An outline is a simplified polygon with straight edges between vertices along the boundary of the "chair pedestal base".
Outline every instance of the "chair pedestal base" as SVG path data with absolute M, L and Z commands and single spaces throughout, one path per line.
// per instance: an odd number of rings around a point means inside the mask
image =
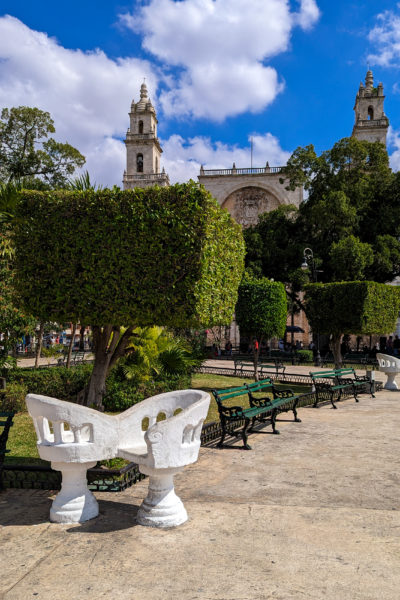
M 70 463 L 52 462 L 52 468 L 61 471 L 62 475 L 62 486 L 60 491 L 54 500 L 50 512 L 50 519 L 52 522 L 65 523 L 77 523 L 84 522 L 98 516 L 99 510 L 98 504 L 94 496 L 87 487 L 87 480 L 86 475 L 87 469 L 95 466 L 97 462 L 77 463 Z
M 386 373 L 387 377 L 387 380 L 384 386 L 384 389 L 393 390 L 397 390 L 399 389 L 396 381 L 395 380 L 396 375 L 398 375 L 398 373 Z
M 175 493 L 173 479 L 175 474 L 183 469 L 183 467 L 179 468 L 163 469 L 153 469 L 144 465 L 139 465 L 140 471 L 149 476 L 149 483 L 148 494 L 139 509 L 137 517 L 137 522 L 141 525 L 164 528 L 177 526 L 185 522 L 188 518 L 187 513 L 181 500 Z

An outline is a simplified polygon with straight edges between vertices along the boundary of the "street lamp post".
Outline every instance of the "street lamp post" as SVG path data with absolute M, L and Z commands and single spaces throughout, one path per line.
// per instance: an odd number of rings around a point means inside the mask
M 313 283 L 317 282 L 318 271 L 316 268 L 313 252 L 311 248 L 306 247 L 303 251 L 303 262 L 301 266 L 302 270 L 309 270 L 311 275 L 311 279 Z M 321 365 L 321 360 L 319 344 L 319 332 L 317 332 L 317 344 L 316 361 L 316 365 L 319 366 Z

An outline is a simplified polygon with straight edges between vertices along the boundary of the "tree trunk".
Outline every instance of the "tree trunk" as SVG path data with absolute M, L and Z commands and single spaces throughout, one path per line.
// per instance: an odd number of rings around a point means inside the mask
M 69 368 L 70 366 L 72 354 L 74 343 L 76 328 L 76 323 L 73 323 L 72 325 L 71 334 L 71 338 L 67 357 L 66 368 Z
M 35 363 L 34 368 L 38 368 L 39 364 L 39 360 L 41 353 L 43 340 L 44 326 L 44 322 L 40 322 L 39 326 L 39 330 L 37 338 L 36 350 L 35 359 Z
M 262 339 L 261 338 L 259 342 L 257 348 L 254 348 L 254 375 L 255 381 L 259 381 L 258 366 L 259 356 Z
M 132 333 L 132 328 L 128 328 L 121 337 L 120 328 L 108 325 L 102 328 L 98 326 L 92 326 L 93 336 L 93 350 L 95 358 L 94 365 L 88 388 L 88 392 L 85 404 L 88 406 L 99 409 L 103 408 L 102 402 L 106 387 L 106 379 L 109 372 L 116 363 L 120 357 L 124 355 Z
M 81 325 L 80 328 L 80 332 L 79 349 L 80 351 L 84 351 L 85 350 L 84 341 L 84 336 L 86 327 L 85 325 Z
M 334 358 L 335 368 L 337 369 L 341 368 L 342 360 L 341 352 L 340 347 L 341 334 L 333 334 L 332 337 L 332 350 Z

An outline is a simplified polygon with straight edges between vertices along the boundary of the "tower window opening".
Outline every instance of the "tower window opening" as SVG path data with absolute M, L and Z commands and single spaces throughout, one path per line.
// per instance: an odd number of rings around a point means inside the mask
M 368 109 L 368 120 L 373 120 L 374 118 L 374 111 L 372 106 L 369 106 Z
M 143 155 L 138 153 L 136 161 L 137 163 L 137 171 L 138 173 L 142 173 L 143 171 Z
M 143 121 L 139 121 L 139 134 L 143 134 Z
M 155 161 L 155 173 L 158 173 L 158 159 L 156 156 Z

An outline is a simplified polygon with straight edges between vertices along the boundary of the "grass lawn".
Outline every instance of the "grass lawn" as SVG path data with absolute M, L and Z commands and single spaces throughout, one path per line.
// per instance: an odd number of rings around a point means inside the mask
M 48 464 L 39 458 L 36 446 L 36 435 L 31 417 L 26 413 L 18 413 L 14 418 L 14 423 L 10 430 L 7 446 L 10 451 L 5 458 L 5 462 L 9 464 L 13 463 L 18 464 L 28 463 L 31 464 Z M 211 389 L 222 389 L 234 386 L 242 386 L 244 381 L 241 377 L 232 377 L 209 374 L 195 374 L 192 379 L 192 387 L 196 389 L 201 389 L 211 393 Z M 219 421 L 219 417 L 216 402 L 211 394 L 211 400 L 206 422 Z M 290 388 L 295 393 L 305 393 L 311 389 L 303 386 L 289 384 L 283 385 L 278 384 L 276 388 L 281 389 Z M 246 396 L 240 399 L 240 404 L 244 406 L 248 406 L 248 401 Z M 238 405 L 238 399 L 234 397 L 231 401 L 231 405 Z M 107 466 L 122 466 L 113 462 Z M 248 383 L 253 382 L 253 379 L 245 379 Z

